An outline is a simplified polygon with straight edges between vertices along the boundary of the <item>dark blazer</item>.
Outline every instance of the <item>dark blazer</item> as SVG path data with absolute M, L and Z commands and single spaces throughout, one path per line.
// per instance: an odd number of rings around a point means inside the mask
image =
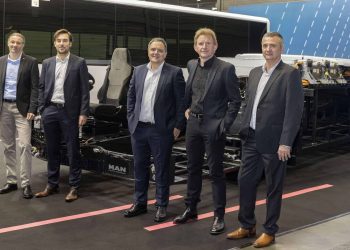
M 70 54 L 65 78 L 64 87 L 64 93 L 65 103 L 64 107 L 68 115 L 72 118 L 76 118 L 80 115 L 89 115 L 89 98 L 90 100 L 89 92 L 88 71 L 86 63 L 84 59 L 75 55 Z M 41 75 L 39 85 L 39 111 L 42 112 L 51 100 L 53 94 L 55 79 L 56 56 L 43 60 Z
M 260 153 L 276 153 L 278 149 L 279 145 L 283 145 L 292 146 L 296 135 L 300 127 L 301 120 L 303 109 L 303 104 L 304 98 L 300 72 L 296 69 L 286 64 L 281 61 L 274 70 L 264 89 L 257 107 L 255 135 L 257 148 Z M 241 125 L 240 134 L 243 144 L 247 137 L 251 118 L 253 105 L 257 87 L 263 72 L 261 65 L 251 70 L 246 88 L 246 106 Z
M 185 82 L 183 76 L 182 69 L 178 67 L 165 63 L 164 63 L 157 88 L 156 92 L 154 108 L 154 113 L 155 125 L 160 133 L 168 133 L 173 131 L 174 127 L 183 130 L 184 128 L 185 119 L 184 114 L 183 99 L 185 87 Z M 139 121 L 143 92 L 145 79 L 148 71 L 147 64 L 145 64 L 135 67 L 130 83 L 128 94 L 127 107 L 127 115 L 130 134 L 133 134 Z
M 22 115 L 26 117 L 28 113 L 32 113 L 36 114 L 38 105 L 38 89 L 39 75 L 38 64 L 36 59 L 23 53 L 22 52 L 21 60 L 18 73 L 17 84 L 16 101 L 17 107 L 19 111 Z M 1 81 L 0 86 L 0 111 L 2 107 L 6 73 L 7 65 L 7 61 L 8 55 L 3 55 L 5 56 L 0 57 L 0 77 Z
M 204 114 L 203 121 L 206 124 L 202 127 L 205 127 L 209 136 L 215 139 L 230 128 L 236 117 L 240 107 L 241 100 L 237 78 L 234 66 L 215 57 L 209 73 L 207 81 L 205 84 L 205 91 L 203 97 L 203 110 Z M 192 84 L 196 69 L 199 63 L 198 59 L 193 59 L 188 62 L 187 67 L 189 72 L 189 76 L 187 81 L 185 95 L 185 110 L 190 108 L 192 100 Z

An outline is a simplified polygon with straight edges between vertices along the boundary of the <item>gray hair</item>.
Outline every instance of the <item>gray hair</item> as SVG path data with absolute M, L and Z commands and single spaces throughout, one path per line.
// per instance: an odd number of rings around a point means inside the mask
M 23 41 L 23 46 L 25 43 L 25 38 L 23 34 L 16 32 L 14 32 L 10 34 L 8 38 L 8 42 L 9 41 L 11 37 L 16 36 L 20 37 Z
M 155 42 L 160 42 L 164 45 L 165 51 L 166 53 L 167 51 L 167 45 L 166 41 L 162 38 L 158 37 L 154 38 L 152 38 L 148 44 L 148 49 L 152 43 Z

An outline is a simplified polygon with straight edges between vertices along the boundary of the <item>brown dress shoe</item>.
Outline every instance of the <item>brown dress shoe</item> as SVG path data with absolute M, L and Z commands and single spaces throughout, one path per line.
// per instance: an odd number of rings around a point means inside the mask
M 227 235 L 227 239 L 240 239 L 245 238 L 252 237 L 256 235 L 256 230 L 255 225 L 253 228 L 247 229 L 241 228 L 241 227 L 234 231 L 228 234 Z
M 275 239 L 275 236 L 273 235 L 271 235 L 264 233 L 253 243 L 253 246 L 256 248 L 260 248 L 269 246 L 269 245 L 274 243 Z
M 39 192 L 35 194 L 36 199 L 37 198 L 41 198 L 46 197 L 48 196 L 59 192 L 59 188 L 57 187 L 52 187 L 48 185 L 47 185 L 44 191 Z
M 65 198 L 66 203 L 67 202 L 71 202 L 74 201 L 78 199 L 78 191 L 77 189 L 72 187 L 70 190 L 70 191 Z

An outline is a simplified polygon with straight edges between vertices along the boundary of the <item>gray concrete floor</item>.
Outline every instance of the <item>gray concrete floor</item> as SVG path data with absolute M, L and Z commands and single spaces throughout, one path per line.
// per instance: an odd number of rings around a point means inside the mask
M 329 220 L 305 227 L 288 232 L 287 232 L 280 236 L 277 235 L 275 244 L 262 249 L 277 250 L 350 250 L 349 224 L 350 226 L 350 214 L 344 214 L 334 218 L 330 218 Z M 242 249 L 248 250 L 257 249 L 252 246 L 250 246 Z

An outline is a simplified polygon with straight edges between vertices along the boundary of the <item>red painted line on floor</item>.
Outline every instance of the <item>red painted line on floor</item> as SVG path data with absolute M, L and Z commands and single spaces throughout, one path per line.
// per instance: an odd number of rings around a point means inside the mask
M 317 186 L 300 190 L 282 195 L 282 199 L 286 199 L 289 198 L 308 193 L 328 188 L 333 187 L 334 186 L 329 184 L 325 184 L 323 185 Z M 154 231 L 178 225 L 179 224 L 175 224 L 171 221 L 172 222 L 167 222 L 150 226 L 144 228 L 145 230 L 150 231 Z M 214 216 L 214 212 L 210 212 L 198 215 L 198 220 L 209 218 Z M 226 208 L 224 212 L 228 213 L 240 210 L 239 209 L 239 205 L 228 208 Z M 266 199 L 264 199 L 256 201 L 256 205 L 259 205 L 266 204 Z
M 20 230 L 36 227 L 57 223 L 84 218 L 110 213 L 116 212 L 127 209 L 133 204 L 126 204 L 128 205 L 124 205 L 111 208 L 94 211 L 68 216 L 51 219 L 36 222 L 25 224 L 14 226 L 2 228 L 0 228 L 0 234 Z M 183 198 L 183 196 L 179 195 L 169 196 L 169 200 L 174 200 Z M 153 200 L 149 200 L 147 204 L 153 204 L 157 201 Z

